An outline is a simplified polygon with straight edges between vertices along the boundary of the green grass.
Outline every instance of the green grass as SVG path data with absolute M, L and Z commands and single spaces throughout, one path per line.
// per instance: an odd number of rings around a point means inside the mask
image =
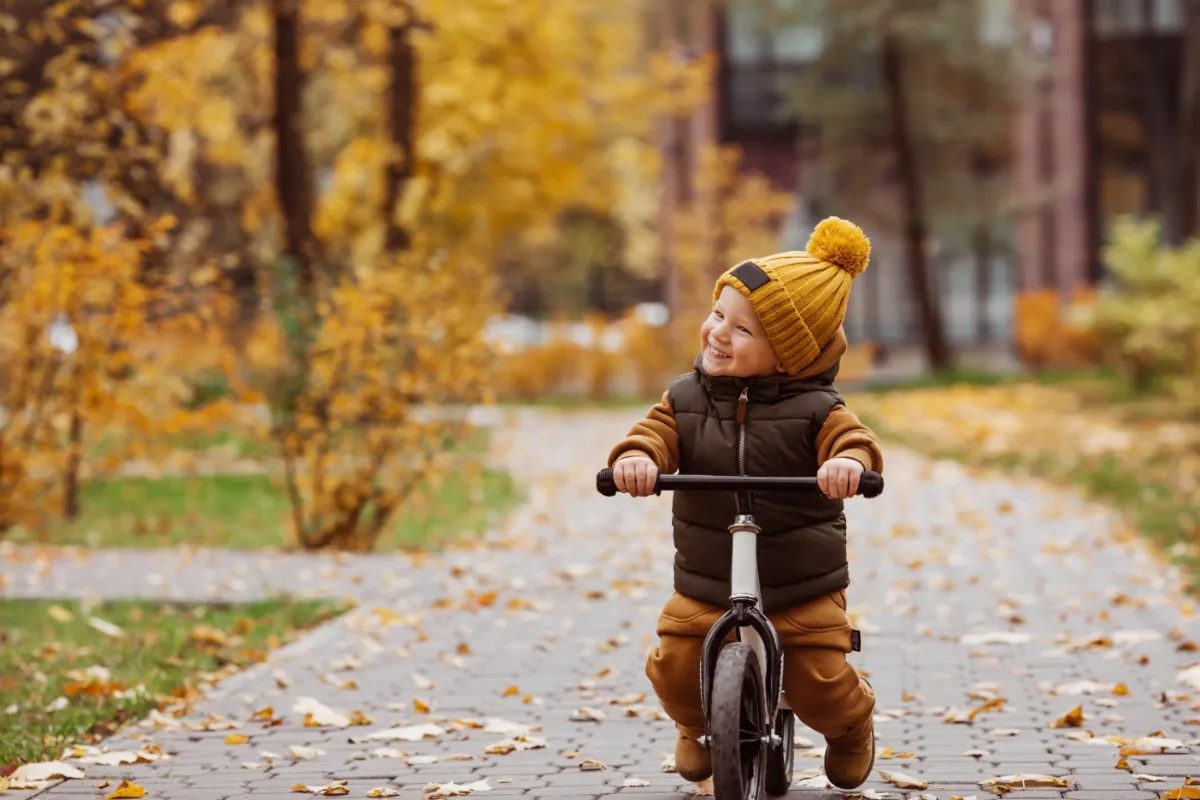
M 153 547 L 187 544 L 196 546 L 255 549 L 286 547 L 291 541 L 291 508 L 281 475 L 228 475 L 171 477 L 129 477 L 85 482 L 80 491 L 81 514 L 75 521 L 58 523 L 47 534 L 51 542 L 98 547 Z M 436 548 L 450 540 L 480 533 L 499 514 L 513 507 L 520 499 L 520 491 L 507 472 L 485 469 L 473 484 L 453 473 L 440 487 L 425 486 L 420 492 L 426 502 L 400 509 L 379 541 L 377 549 L 412 548 Z M 487 445 L 486 431 L 479 431 L 458 449 L 465 455 L 482 453 Z M 37 541 L 31 531 L 13 529 L 6 538 L 18 544 Z
M 158 699 L 194 685 L 200 675 L 262 661 L 268 649 L 278 647 L 296 632 L 330 619 L 345 610 L 345 606 L 331 601 L 296 601 L 277 599 L 227 606 L 185 606 L 136 601 L 111 602 L 87 609 L 74 602 L 0 599 L 0 714 L 4 714 L 0 732 L 0 775 L 8 764 L 57 759 L 66 745 L 90 742 L 144 716 L 160 704 Z M 125 631 L 121 638 L 113 638 L 88 625 L 91 616 L 113 624 Z M 111 673 L 99 681 L 68 673 L 95 667 L 104 667 Z M 198 625 L 221 632 L 209 635 L 218 641 L 208 644 L 192 635 Z M 65 707 L 53 710 L 60 697 L 68 698 Z
M 196 546 L 259 549 L 284 547 L 290 540 L 290 506 L 280 477 L 264 475 L 229 475 L 169 478 L 128 478 L 90 482 L 81 487 L 81 516 L 72 522 L 61 524 L 49 534 L 53 543 L 111 547 L 149 547 L 189 544 Z M 421 510 L 400 510 L 380 540 L 379 548 L 435 547 L 448 540 L 480 532 L 496 515 L 512 507 L 520 497 L 516 486 L 507 473 L 485 469 L 475 487 L 453 478 L 431 491 Z M 13 532 L 11 540 L 18 543 L 33 541 L 28 532 Z

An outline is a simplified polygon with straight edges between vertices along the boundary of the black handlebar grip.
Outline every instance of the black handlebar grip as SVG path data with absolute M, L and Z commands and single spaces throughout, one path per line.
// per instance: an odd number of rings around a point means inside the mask
M 610 467 L 601 470 L 597 473 L 596 482 L 597 491 L 602 495 L 609 497 L 615 496 L 618 492 L 613 475 L 613 471 Z
M 884 491 L 884 479 L 879 473 L 867 470 L 863 472 L 859 479 L 858 494 L 866 498 L 873 498 L 878 496 Z

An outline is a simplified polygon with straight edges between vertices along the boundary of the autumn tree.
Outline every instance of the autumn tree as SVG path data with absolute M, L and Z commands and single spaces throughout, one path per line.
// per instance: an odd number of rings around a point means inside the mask
M 896 235 L 902 243 L 906 273 L 928 361 L 936 369 L 944 369 L 952 363 L 927 254 L 934 235 L 958 234 L 985 250 L 1004 209 L 1002 171 L 1007 125 L 1008 93 L 1013 77 L 1008 45 L 986 25 L 988 4 L 980 0 L 828 0 L 819 4 L 765 0 L 754 5 L 760 28 L 806 26 L 817 34 L 819 45 L 809 65 L 785 81 L 791 109 L 801 124 L 807 150 L 813 154 L 814 171 L 805 176 L 806 185 L 814 188 L 816 202 L 862 217 Z

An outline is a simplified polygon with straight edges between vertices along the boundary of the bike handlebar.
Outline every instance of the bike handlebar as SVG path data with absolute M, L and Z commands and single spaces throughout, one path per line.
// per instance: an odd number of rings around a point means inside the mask
M 816 477 L 775 477 L 696 475 L 666 475 L 659 473 L 657 477 L 654 492 L 658 496 L 663 490 L 674 491 L 792 491 L 819 488 Z M 883 492 L 885 482 L 880 474 L 868 470 L 861 473 L 857 494 L 866 498 L 875 498 Z M 606 468 L 599 471 L 596 479 L 597 491 L 604 496 L 612 497 L 618 493 L 612 469 Z

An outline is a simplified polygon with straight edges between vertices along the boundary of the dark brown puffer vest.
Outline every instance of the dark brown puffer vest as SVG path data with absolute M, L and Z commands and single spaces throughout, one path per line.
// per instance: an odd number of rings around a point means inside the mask
M 817 471 L 816 437 L 831 409 L 844 401 L 833 386 L 838 365 L 819 375 L 801 379 L 782 377 L 748 379 L 710 376 L 702 370 L 698 357 L 693 372 L 676 378 L 668 387 L 679 435 L 680 474 L 739 475 L 737 407 L 743 390 L 748 390 L 745 423 L 745 474 L 763 476 L 815 476 Z M 753 497 L 753 516 L 762 530 L 758 542 L 758 563 L 764 610 L 770 612 L 848 587 L 849 578 L 843 501 L 827 499 L 818 490 L 790 493 L 760 492 Z M 675 590 L 688 597 L 728 608 L 732 538 L 728 531 L 737 511 L 732 492 L 677 492 L 674 497 Z

